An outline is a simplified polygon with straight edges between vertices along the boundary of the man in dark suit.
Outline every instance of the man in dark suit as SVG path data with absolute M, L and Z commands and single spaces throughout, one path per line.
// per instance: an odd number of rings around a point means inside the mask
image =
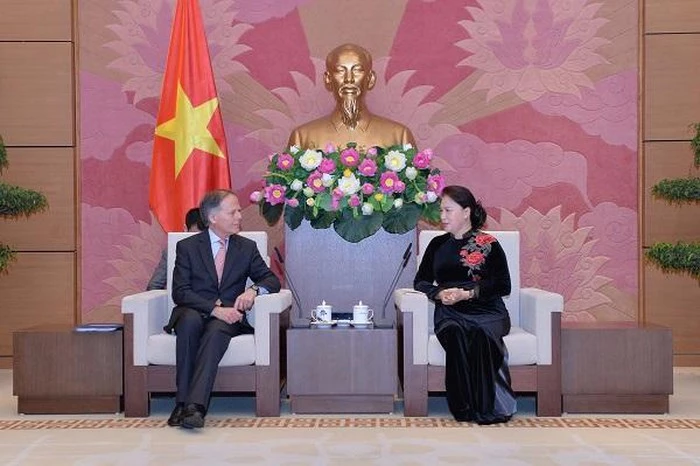
M 202 428 L 219 363 L 227 349 L 231 338 L 241 334 L 253 333 L 253 329 L 246 320 L 245 311 L 250 310 L 258 293 L 279 292 L 280 282 L 267 266 L 259 253 L 255 241 L 240 236 L 241 208 L 236 194 L 227 190 L 216 190 L 206 194 L 200 204 L 200 213 L 206 229 L 200 233 L 182 240 L 177 245 L 172 291 L 175 306 L 168 327 L 174 328 L 177 338 L 177 384 L 176 405 L 168 421 L 169 425 L 190 428 Z M 254 284 L 246 290 L 246 282 L 249 277 Z

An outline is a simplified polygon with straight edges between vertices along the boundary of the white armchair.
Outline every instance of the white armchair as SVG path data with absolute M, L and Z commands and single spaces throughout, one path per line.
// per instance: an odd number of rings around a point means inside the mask
M 149 415 L 151 392 L 175 392 L 176 337 L 164 332 L 163 328 L 167 323 L 174 306 L 171 295 L 171 284 L 175 258 L 176 242 L 194 233 L 168 233 L 167 290 L 154 290 L 124 297 L 122 301 L 122 312 L 124 319 L 124 404 L 126 417 L 144 417 Z M 258 296 L 253 307 L 248 313 L 248 321 L 255 329 L 255 333 L 233 337 L 222 359 L 214 385 L 214 391 L 231 392 L 254 392 L 256 399 L 256 416 L 279 416 L 281 383 L 284 375 L 281 369 L 284 331 L 288 326 L 291 303 L 291 292 L 283 289 L 279 292 Z M 261 255 L 269 266 L 267 250 L 267 234 L 263 232 L 241 232 L 240 234 L 256 242 Z
M 519 231 L 491 231 L 501 244 L 506 254 L 510 273 L 512 293 L 503 299 L 510 314 L 512 329 L 504 339 L 509 355 L 509 364 L 513 389 L 517 392 L 537 392 L 537 416 L 558 416 L 562 413 L 560 348 L 561 314 L 563 307 L 563 296 L 535 288 L 520 288 L 520 254 Z M 397 289 L 394 294 L 395 305 L 397 310 L 400 340 L 402 344 L 400 369 L 404 395 L 404 416 L 427 416 L 429 392 L 445 392 L 445 353 L 434 333 L 433 315 L 434 305 L 423 293 L 410 289 Z M 419 235 L 419 254 L 417 264 L 421 262 L 424 251 L 432 238 L 445 233 L 442 231 L 422 231 Z

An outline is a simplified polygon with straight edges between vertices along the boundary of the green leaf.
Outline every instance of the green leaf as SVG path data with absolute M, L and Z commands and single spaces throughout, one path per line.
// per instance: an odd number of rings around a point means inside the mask
M 336 232 L 345 240 L 352 243 L 356 243 L 376 233 L 382 225 L 384 215 L 376 211 L 371 215 L 367 216 L 363 215 L 355 218 L 350 210 L 346 210 L 337 218 L 333 225 Z
M 317 229 L 325 229 L 330 227 L 337 218 L 337 213 L 332 211 L 322 211 L 318 217 L 310 220 L 310 224 L 312 228 Z
M 397 234 L 403 234 L 415 228 L 422 211 L 421 207 L 415 204 L 405 204 L 399 209 L 393 209 L 384 215 L 383 227 L 387 232 Z
M 433 224 L 440 224 L 440 207 L 438 201 L 433 203 L 423 205 L 422 218 L 426 221 Z
M 679 242 L 675 244 L 665 243 L 656 243 L 646 251 L 646 257 L 662 269 L 669 272 L 684 272 L 689 274 L 700 281 L 700 242 L 692 243 L 687 243 Z
M 284 208 L 284 204 L 280 204 L 272 205 L 267 202 L 263 202 L 260 206 L 260 210 L 261 214 L 265 219 L 270 226 L 275 225 L 279 220 L 282 215 Z
M 654 196 L 673 202 L 681 203 L 682 202 L 700 202 L 700 177 L 694 178 L 664 179 L 652 187 L 652 192 Z
M 27 216 L 44 210 L 48 207 L 48 203 L 44 195 L 38 192 L 20 187 L 0 183 L 0 217 L 14 217 Z
M 0 273 L 6 272 L 7 268 L 8 268 L 10 263 L 15 260 L 15 255 L 11 248 L 4 244 L 0 243 Z
M 322 209 L 326 211 L 332 211 L 331 205 L 332 199 L 332 195 L 327 192 L 321 192 L 316 197 L 316 203 L 315 205 Z
M 285 223 L 286 223 L 292 231 L 299 227 L 301 223 L 304 218 L 304 211 L 302 207 L 298 207 L 294 208 L 287 206 L 284 210 Z
M 388 195 L 385 195 L 380 203 L 382 213 L 386 213 L 388 212 L 392 209 L 393 205 L 393 197 Z
M 0 174 L 8 165 L 6 148 L 3 140 L 1 136 L 0 137 Z

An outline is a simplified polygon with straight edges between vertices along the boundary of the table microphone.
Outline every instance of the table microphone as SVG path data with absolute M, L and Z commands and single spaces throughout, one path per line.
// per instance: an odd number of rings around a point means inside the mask
M 273 248 L 277 256 L 278 260 L 282 266 L 284 275 L 288 285 L 293 297 L 293 299 L 298 308 L 298 316 L 301 320 L 303 311 L 301 305 L 300 300 L 292 280 L 287 271 L 285 262 L 278 248 L 276 246 Z
M 406 249 L 403 255 L 400 263 L 391 282 L 388 290 L 384 299 L 382 309 L 382 321 L 386 321 L 386 306 L 387 306 L 393 291 L 403 271 L 407 265 L 411 255 L 413 243 L 411 242 Z

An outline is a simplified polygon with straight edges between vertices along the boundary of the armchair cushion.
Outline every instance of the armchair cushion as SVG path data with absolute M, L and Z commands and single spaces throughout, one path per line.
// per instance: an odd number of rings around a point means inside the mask
M 250 365 L 255 363 L 255 340 L 253 334 L 245 334 L 231 339 L 227 350 L 219 364 L 220 367 Z M 152 335 L 148 338 L 148 363 L 156 365 L 167 365 L 174 366 L 176 363 L 176 336 L 164 333 Z
M 504 342 L 508 351 L 508 362 L 509 366 L 515 366 L 528 365 L 537 363 L 537 357 L 536 353 L 537 343 L 537 338 L 519 327 L 512 327 L 510 333 L 504 338 Z M 446 362 L 446 357 L 445 352 L 435 335 L 431 334 L 428 340 L 428 365 L 445 366 Z

